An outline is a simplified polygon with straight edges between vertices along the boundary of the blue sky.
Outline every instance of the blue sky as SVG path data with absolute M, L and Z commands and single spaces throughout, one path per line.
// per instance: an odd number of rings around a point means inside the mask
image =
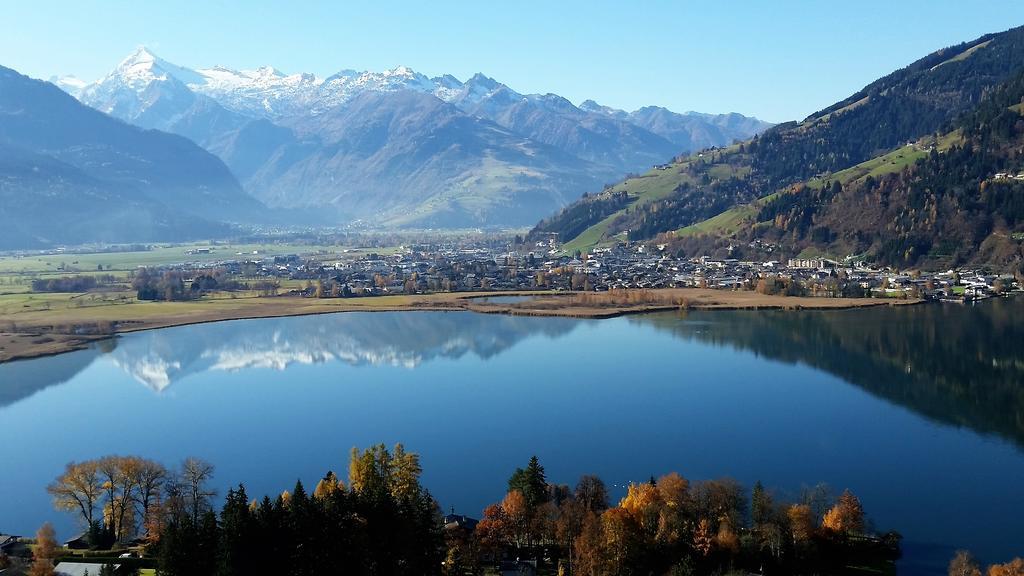
M 343 68 L 381 70 L 404 64 L 431 76 L 448 72 L 464 80 L 479 70 L 522 92 L 556 92 L 577 103 L 587 98 L 628 110 L 654 103 L 679 111 L 740 112 L 775 121 L 800 118 L 851 94 L 865 84 L 936 49 L 1024 23 L 1024 3 L 1020 0 L 869 0 L 846 2 L 798 0 L 561 1 L 275 2 L 209 0 L 205 2 L 107 1 L 5 2 L 0 30 L 0 64 L 38 78 L 71 73 L 89 81 L 102 75 L 139 45 L 146 45 L 163 58 L 183 66 L 249 68 L 270 64 L 287 72 L 307 71 L 326 76 Z

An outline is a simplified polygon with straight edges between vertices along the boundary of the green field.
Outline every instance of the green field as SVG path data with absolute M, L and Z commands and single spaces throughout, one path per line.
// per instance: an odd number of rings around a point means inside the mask
M 213 264 L 217 262 L 293 254 L 322 261 L 332 261 L 357 258 L 371 251 L 383 254 L 394 253 L 398 248 L 376 249 L 349 249 L 344 247 L 295 244 L 217 244 L 195 243 L 155 245 L 151 250 L 120 252 L 68 253 L 25 256 L 8 255 L 0 257 L 0 320 L 15 322 L 26 313 L 61 311 L 63 316 L 74 318 L 80 315 L 89 315 L 94 307 L 132 305 L 133 312 L 145 314 L 145 304 L 137 302 L 129 283 L 129 274 L 140 267 L 173 265 L 186 263 Z M 31 286 L 32 280 L 99 274 L 114 276 L 115 283 L 100 290 L 83 293 L 32 293 Z M 241 299 L 259 296 L 254 292 L 218 293 L 207 297 L 203 300 Z M 304 287 L 305 282 L 283 279 L 279 281 L 281 291 Z M 195 248 L 212 248 L 212 253 L 196 254 L 185 254 Z
M 100 265 L 104 270 L 127 271 L 143 266 L 157 266 L 191 262 L 203 263 L 292 254 L 330 256 L 342 256 L 344 248 L 336 246 L 320 246 L 296 244 L 225 244 L 196 243 L 192 244 L 168 244 L 154 245 L 152 250 L 124 252 L 65 253 L 36 256 L 0 256 L 0 273 L 21 273 L 97 272 Z M 207 254 L 185 254 L 188 250 L 196 248 L 212 248 L 212 252 Z

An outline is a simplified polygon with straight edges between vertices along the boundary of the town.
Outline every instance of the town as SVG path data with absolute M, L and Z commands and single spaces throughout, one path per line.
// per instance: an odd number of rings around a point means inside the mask
M 564 291 L 603 291 L 629 289 L 702 288 L 729 290 L 755 290 L 761 293 L 793 296 L 906 298 L 963 302 L 983 299 L 1021 289 L 1020 279 L 1010 274 L 995 274 L 981 270 L 953 269 L 939 272 L 901 271 L 852 259 L 842 262 L 821 257 L 757 261 L 702 256 L 686 258 L 673 255 L 662 245 L 623 242 L 585 252 L 566 253 L 554 239 L 528 243 L 483 238 L 472 241 L 442 241 L 410 243 L 391 249 L 342 250 L 341 254 L 273 255 L 226 253 L 224 259 L 188 262 L 189 254 L 217 255 L 217 245 L 189 249 L 182 263 L 165 266 L 160 270 L 180 272 L 187 283 L 215 269 L 223 278 L 247 280 L 266 294 L 287 294 L 310 297 L 350 297 L 447 292 L 547 290 Z

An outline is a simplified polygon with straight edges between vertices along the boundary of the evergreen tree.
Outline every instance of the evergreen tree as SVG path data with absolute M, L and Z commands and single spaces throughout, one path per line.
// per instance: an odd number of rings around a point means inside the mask
M 755 529 L 766 523 L 770 520 L 772 505 L 771 497 L 766 492 L 761 482 L 757 481 L 753 489 L 751 504 L 752 519 Z
M 544 469 L 539 463 L 538 458 L 534 455 L 530 460 L 526 469 L 517 468 L 508 481 L 508 492 L 518 490 L 522 492 L 530 509 L 534 509 L 548 500 L 549 492 Z
M 254 559 L 257 549 L 253 548 L 255 533 L 247 496 L 243 485 L 239 485 L 238 490 L 229 490 L 221 513 L 220 528 L 220 538 L 218 552 L 218 574 L 225 576 L 231 576 L 237 574 L 249 574 L 255 571 Z

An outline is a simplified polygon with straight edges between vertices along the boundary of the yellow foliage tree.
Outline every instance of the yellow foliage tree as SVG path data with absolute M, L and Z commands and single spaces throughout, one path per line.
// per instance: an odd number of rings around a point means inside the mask
M 313 494 L 314 498 L 320 499 L 324 499 L 341 490 L 345 487 L 344 486 L 333 471 L 329 471 L 318 483 Z
M 29 576 L 53 576 L 55 572 L 53 560 L 57 555 L 57 546 L 55 532 L 51 524 L 47 522 L 37 531 L 36 538 L 36 545 L 33 552 L 34 560 L 28 573 Z
M 572 550 L 572 573 L 584 576 L 598 576 L 603 573 L 605 551 L 604 542 L 603 522 L 601 518 L 591 513 L 585 518 L 579 535 L 575 540 Z
M 632 484 L 628 485 L 627 494 L 620 503 L 620 508 L 624 509 L 629 514 L 645 536 L 653 537 L 658 529 L 660 511 L 662 504 L 660 492 L 656 486 L 649 483 Z
M 990 566 L 987 571 L 987 576 L 1024 576 L 1024 559 L 1018 557 L 1007 563 L 1003 564 L 998 564 Z
M 720 549 L 734 554 L 739 551 L 740 541 L 728 517 L 721 517 L 718 532 L 715 538 L 715 544 Z
M 604 535 L 604 549 L 607 561 L 606 570 L 608 574 L 625 574 L 630 552 L 636 550 L 638 546 L 638 526 L 630 512 L 621 506 L 604 511 L 601 517 Z
M 827 529 L 842 534 L 858 534 L 864 531 L 864 511 L 858 499 L 849 490 L 845 490 L 836 504 L 825 514 L 822 525 Z
M 793 504 L 787 510 L 787 514 L 790 524 L 793 538 L 795 542 L 804 542 L 808 540 L 814 531 L 814 525 L 811 508 L 806 504 Z

